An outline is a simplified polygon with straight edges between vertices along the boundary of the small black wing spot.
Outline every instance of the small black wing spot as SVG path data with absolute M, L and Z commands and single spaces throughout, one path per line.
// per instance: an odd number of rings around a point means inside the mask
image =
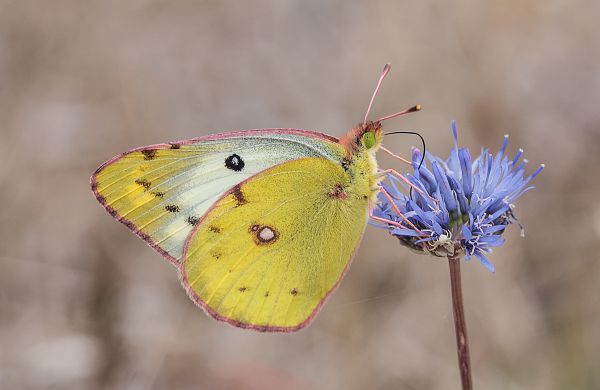
M 225 161 L 225 166 L 229 169 L 233 170 L 234 171 L 240 171 L 244 168 L 245 164 L 245 163 L 242 158 L 238 155 L 234 153 L 226 158 Z
M 151 184 L 148 180 L 144 179 L 136 179 L 135 182 L 138 185 L 143 187 L 145 191 L 149 189 L 151 185 Z
M 154 159 L 157 155 L 157 150 L 155 149 L 145 149 L 147 150 L 143 150 L 140 152 L 144 155 L 144 159 L 146 160 L 150 160 Z
M 179 212 L 179 206 L 171 204 L 172 205 L 167 205 L 165 206 L 165 210 L 173 213 Z
M 240 184 L 238 184 L 232 189 L 232 194 L 236 202 L 236 207 L 242 206 L 243 205 L 247 203 L 247 200 L 246 200 L 243 192 L 242 191 Z

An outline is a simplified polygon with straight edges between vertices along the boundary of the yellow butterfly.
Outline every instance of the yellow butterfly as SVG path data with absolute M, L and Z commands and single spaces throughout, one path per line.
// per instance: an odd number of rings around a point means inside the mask
M 378 171 L 375 152 L 381 148 L 383 120 L 418 110 L 420 105 L 374 121 L 366 121 L 373 101 L 391 66 L 385 65 L 363 121 L 340 139 L 312 131 L 279 128 L 231 132 L 183 141 L 137 148 L 117 156 L 102 164 L 91 177 L 91 187 L 97 199 L 111 215 L 124 224 L 177 267 L 181 281 L 191 299 L 215 319 L 240 327 L 263 331 L 295 332 L 310 323 L 347 270 L 370 216 L 370 206 L 376 199 L 381 172 Z

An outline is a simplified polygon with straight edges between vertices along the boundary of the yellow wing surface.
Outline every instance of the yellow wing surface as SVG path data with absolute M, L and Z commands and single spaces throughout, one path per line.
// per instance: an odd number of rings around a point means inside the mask
M 228 189 L 262 171 L 282 162 L 307 157 L 318 157 L 338 161 L 343 157 L 343 150 L 336 139 L 318 133 L 291 129 L 269 129 L 224 134 L 175 143 L 155 145 L 137 149 L 115 157 L 98 168 L 91 178 L 92 188 L 97 198 L 109 213 L 146 241 L 156 250 L 176 265 L 180 262 L 186 239 L 203 215 Z
M 368 160 L 362 161 L 365 170 L 346 170 L 339 164 L 324 158 L 303 158 L 282 163 L 259 173 L 229 190 L 203 217 L 187 241 L 180 270 L 182 282 L 191 298 L 215 318 L 237 326 L 264 331 L 295 331 L 308 324 L 342 277 L 362 236 L 368 217 L 368 205 L 373 179 Z

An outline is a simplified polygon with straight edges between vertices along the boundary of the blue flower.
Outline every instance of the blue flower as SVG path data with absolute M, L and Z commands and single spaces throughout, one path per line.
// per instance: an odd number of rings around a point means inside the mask
M 504 242 L 502 235 L 509 224 L 517 224 L 521 229 L 522 237 L 525 232 L 513 213 L 515 200 L 532 187 L 527 184 L 542 171 L 543 164 L 531 175 L 525 176 L 526 160 L 521 160 L 523 150 L 519 150 L 512 160 L 504 154 L 509 140 L 507 135 L 500 149 L 495 156 L 484 148 L 476 159 L 472 160 L 468 149 L 458 147 L 456 124 L 452 121 L 452 128 L 455 144 L 447 160 L 425 153 L 430 166 L 424 161 L 421 167 L 422 153 L 417 149 L 413 150 L 412 160 L 413 172 L 405 175 L 414 188 L 407 194 L 409 186 L 396 174 L 388 173 L 381 184 L 382 190 L 378 195 L 378 204 L 373 211 L 379 222 L 387 219 L 387 223 L 378 222 L 376 226 L 386 228 L 406 246 L 419 252 L 443 257 L 464 255 L 467 260 L 474 256 L 493 273 L 495 268 L 486 256 L 495 247 L 501 246 Z

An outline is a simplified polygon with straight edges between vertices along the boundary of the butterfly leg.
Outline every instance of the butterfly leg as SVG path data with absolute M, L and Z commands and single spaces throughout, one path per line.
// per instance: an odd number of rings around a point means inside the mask
M 382 146 L 380 146 L 380 149 L 394 158 L 395 158 L 409 165 L 413 164 L 408 160 L 394 153 L 388 149 Z
M 396 205 L 392 197 L 385 188 L 379 186 L 379 191 L 387 198 L 391 206 L 398 215 L 409 225 L 416 231 L 423 235 L 428 236 L 419 229 L 402 213 Z M 374 220 L 380 222 L 386 223 L 394 226 L 406 229 L 407 227 L 395 221 L 389 219 L 378 217 L 373 214 L 373 208 L 371 205 L 369 208 L 369 217 Z
M 432 197 L 416 186 L 408 180 L 405 176 L 393 169 L 386 169 L 376 173 L 379 175 L 385 175 L 390 174 L 402 181 L 410 187 L 416 191 L 424 197 L 425 197 L 431 200 L 435 203 L 439 202 L 438 201 L 438 200 Z
M 407 185 L 415 190 L 425 197 L 429 196 L 419 188 L 417 187 L 412 183 L 405 176 L 393 169 L 386 169 L 377 173 L 377 175 L 384 176 L 388 174 L 390 174 L 402 181 Z

